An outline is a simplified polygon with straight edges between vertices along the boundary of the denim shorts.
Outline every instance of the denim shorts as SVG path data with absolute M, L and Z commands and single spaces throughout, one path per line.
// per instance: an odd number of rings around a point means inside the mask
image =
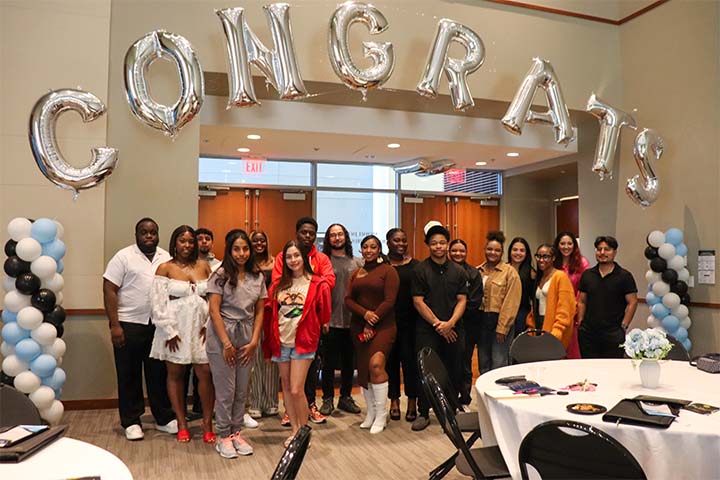
M 295 347 L 289 347 L 281 346 L 280 357 L 272 356 L 271 360 L 276 363 L 280 363 L 287 362 L 291 360 L 312 360 L 315 356 L 315 352 L 306 353 L 302 354 L 297 353 Z

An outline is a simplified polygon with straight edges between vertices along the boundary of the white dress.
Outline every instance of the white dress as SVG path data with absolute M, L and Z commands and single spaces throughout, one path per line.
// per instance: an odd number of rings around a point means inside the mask
M 207 301 L 203 298 L 207 290 L 207 281 L 202 281 L 196 284 L 186 281 L 171 279 L 161 276 L 154 277 L 151 293 L 152 321 L 156 328 L 150 353 L 150 357 L 179 364 L 207 364 L 208 360 L 204 343 L 200 336 L 200 330 L 205 327 L 209 318 L 209 309 Z M 166 341 L 176 336 L 179 336 L 178 349 L 173 353 L 166 345 Z

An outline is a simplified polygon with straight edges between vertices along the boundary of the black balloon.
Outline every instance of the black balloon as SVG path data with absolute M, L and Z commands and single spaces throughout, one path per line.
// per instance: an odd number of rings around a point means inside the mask
M 659 257 L 656 257 L 650 261 L 650 268 L 655 272 L 660 273 L 664 272 L 667 268 L 667 261 Z
M 66 318 L 66 312 L 62 306 L 56 305 L 51 312 L 44 314 L 44 321 L 52 324 L 56 326 L 62 325 Z
M 662 280 L 671 285 L 675 284 L 678 280 L 678 275 L 676 271 L 672 269 L 668 269 L 663 272 L 662 272 L 661 276 Z
M 670 290 L 680 296 L 681 298 L 688 293 L 688 286 L 686 282 L 682 281 L 678 281 L 673 285 L 672 285 Z
M 14 255 L 7 258 L 4 264 L 4 270 L 7 275 L 11 277 L 17 277 L 21 274 L 26 272 L 30 272 L 30 263 L 22 260 L 15 255 Z
M 11 257 L 16 255 L 16 248 L 17 242 L 11 239 L 6 242 L 6 243 L 4 247 L 4 252 L 7 257 Z
M 56 303 L 56 298 L 55 293 L 48 289 L 41 289 L 31 297 L 31 304 L 42 312 L 47 313 L 51 312 L 54 308 Z
M 0 372 L 0 384 L 4 384 L 10 386 L 14 386 L 14 377 L 12 377 L 8 375 L 4 372 Z
M 646 247 L 646 248 L 644 252 L 646 259 L 651 260 L 657 257 L 658 257 L 658 249 L 654 247 L 650 246 Z
M 688 306 L 690 305 L 691 299 L 689 295 L 690 294 L 685 293 L 684 295 L 681 295 L 681 304 Z
M 15 285 L 17 290 L 21 293 L 27 295 L 33 295 L 38 292 L 41 286 L 41 281 L 37 276 L 30 272 L 26 272 L 19 275 L 16 280 Z
M 64 326 L 62 325 L 55 325 L 56 330 L 57 332 L 56 336 L 61 339 L 64 334 Z

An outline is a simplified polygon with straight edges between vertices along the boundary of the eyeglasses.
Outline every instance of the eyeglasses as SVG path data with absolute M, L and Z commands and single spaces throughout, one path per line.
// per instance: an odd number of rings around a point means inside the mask
M 548 260 L 552 258 L 553 258 L 553 256 L 548 254 L 535 254 L 535 259 L 538 260 Z

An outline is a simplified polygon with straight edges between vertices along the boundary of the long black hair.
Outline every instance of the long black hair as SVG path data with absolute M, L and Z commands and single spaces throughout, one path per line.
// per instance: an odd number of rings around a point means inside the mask
M 347 257 L 353 257 L 353 252 L 351 239 L 349 233 L 345 226 L 339 223 L 332 223 L 327 229 L 323 241 L 323 247 L 322 252 L 329 257 L 332 253 L 332 248 L 329 241 L 330 229 L 336 226 L 341 227 L 345 237 L 345 244 L 344 249 Z
M 376 241 L 378 245 L 379 249 L 379 253 L 377 263 L 389 262 L 389 258 L 383 253 L 382 248 L 382 244 L 378 237 L 372 234 L 366 236 L 361 240 L 360 244 L 361 248 L 367 241 L 372 240 Z
M 260 235 L 265 239 L 265 243 L 266 247 L 264 252 L 259 254 L 255 253 L 252 243 L 250 245 L 252 251 L 253 249 L 253 254 L 255 257 L 255 262 L 260 263 L 264 263 L 268 261 L 270 257 L 269 251 L 270 249 L 269 244 L 269 240 L 267 234 L 262 230 L 256 230 L 252 231 L 249 237 L 252 240 L 256 235 Z
M 250 252 L 248 260 L 244 264 L 243 269 L 245 273 L 255 273 L 255 260 L 253 248 L 247 233 L 241 229 L 234 229 L 229 231 L 225 238 L 225 249 L 222 264 L 221 263 L 222 271 L 218 270 L 216 274 L 222 277 L 220 282 L 221 286 L 228 282 L 234 290 L 237 286 L 240 269 L 232 256 L 232 249 L 235 242 L 240 239 L 246 242 Z
M 294 247 L 298 249 L 302 257 L 304 263 L 303 268 L 305 273 L 311 276 L 314 275 L 307 253 L 303 249 L 298 241 L 294 240 L 290 240 L 284 247 L 282 251 L 282 274 L 275 289 L 273 294 L 276 299 L 279 291 L 289 288 L 293 282 L 293 273 L 287 264 L 286 255 L 289 248 Z
M 196 233 L 194 229 L 188 225 L 181 225 L 173 231 L 170 239 L 168 251 L 173 258 L 176 259 L 177 253 L 177 248 L 176 243 L 179 236 L 185 233 L 190 233 L 193 238 L 193 248 L 190 254 L 189 260 L 193 263 L 198 259 L 199 251 L 196 237 Z
M 521 277 L 523 272 L 527 272 L 528 277 L 532 268 L 532 257 L 531 250 L 529 244 L 525 238 L 521 237 L 514 237 L 509 244 L 507 255 L 508 261 L 511 263 L 512 259 L 511 255 L 514 244 L 520 243 L 524 246 L 526 253 L 524 260 L 521 263 L 518 269 Z

